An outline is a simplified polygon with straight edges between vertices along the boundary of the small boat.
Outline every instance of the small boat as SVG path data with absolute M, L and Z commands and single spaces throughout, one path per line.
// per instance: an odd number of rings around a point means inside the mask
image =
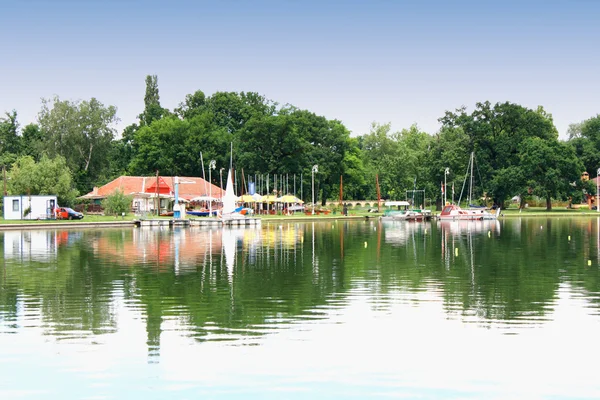
M 420 221 L 427 220 L 431 218 L 431 210 L 409 209 L 410 203 L 407 201 L 388 201 L 383 204 L 388 207 L 396 207 L 396 209 L 391 208 L 384 210 L 384 215 L 380 217 L 381 220 L 402 221 Z
M 473 184 L 474 153 L 472 151 L 467 172 L 467 176 L 465 177 L 465 181 L 470 176 L 468 204 L 470 208 L 464 209 L 455 204 L 447 204 L 443 209 L 441 213 L 438 217 L 441 220 L 492 220 L 497 219 L 501 210 L 499 206 L 494 213 L 491 213 L 484 207 L 471 204 Z
M 189 210 L 185 212 L 187 213 L 185 214 L 192 216 L 206 217 L 210 215 L 211 213 L 211 211 L 209 210 Z M 216 216 L 218 212 L 218 210 L 212 210 L 212 214 L 214 216 Z
M 495 213 L 491 213 L 484 208 L 475 208 L 463 209 L 457 205 L 449 204 L 442 211 L 438 218 L 441 220 L 492 220 L 497 219 L 500 212 L 500 208 L 497 208 Z

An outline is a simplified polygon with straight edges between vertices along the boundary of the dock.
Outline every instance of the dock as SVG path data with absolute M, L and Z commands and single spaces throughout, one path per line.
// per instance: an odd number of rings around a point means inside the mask
M 250 218 L 230 220 L 225 221 L 218 219 L 205 218 L 201 219 L 159 219 L 137 220 L 132 222 L 138 227 L 170 227 L 168 228 L 177 227 L 211 227 L 234 226 L 256 226 L 261 224 L 261 220 L 258 218 Z

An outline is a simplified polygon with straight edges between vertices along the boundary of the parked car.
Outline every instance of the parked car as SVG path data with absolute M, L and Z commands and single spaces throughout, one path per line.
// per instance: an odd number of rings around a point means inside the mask
M 71 220 L 76 219 L 83 219 L 84 215 L 80 212 L 78 212 L 68 207 L 60 207 L 56 209 L 56 218 L 59 219 L 67 219 Z

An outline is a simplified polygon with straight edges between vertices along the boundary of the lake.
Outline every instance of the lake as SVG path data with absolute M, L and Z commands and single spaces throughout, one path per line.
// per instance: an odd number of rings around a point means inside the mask
M 270 222 L 256 228 L 163 228 L 3 231 L 0 235 L 3 256 L 0 278 L 0 399 L 199 399 L 321 399 L 407 398 L 438 399 L 593 399 L 600 393 L 596 367 L 600 354 L 600 252 L 600 218 L 510 218 L 494 221 L 452 222 L 382 222 L 378 220 L 311 222 Z

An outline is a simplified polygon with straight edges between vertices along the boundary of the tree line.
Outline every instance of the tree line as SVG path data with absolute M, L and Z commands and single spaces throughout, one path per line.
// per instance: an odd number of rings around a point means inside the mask
M 308 189 L 311 183 L 313 165 L 318 165 L 315 181 L 316 197 L 323 205 L 327 199 L 338 199 L 342 183 L 344 199 L 377 199 L 377 180 L 382 198 L 404 200 L 407 190 L 424 189 L 428 198 L 439 202 L 442 198 L 440 184 L 448 181 L 447 195 L 451 184 L 461 187 L 471 152 L 475 153 L 478 190 L 496 204 L 502 205 L 513 196 L 539 196 L 551 208 L 553 199 L 581 201 L 586 193 L 595 194 L 595 185 L 580 180 L 581 172 L 588 171 L 592 177 L 600 164 L 600 114 L 570 126 L 568 140 L 560 140 L 551 115 L 541 107 L 534 110 L 510 102 L 500 103 L 480 102 L 469 112 L 465 106 L 440 116 L 441 129 L 434 133 L 424 132 L 415 125 L 397 132 L 392 132 L 390 124 L 373 123 L 368 133 L 352 137 L 343 123 L 288 104 L 280 104 L 253 92 L 217 92 L 207 97 L 200 89 L 189 95 L 173 110 L 161 107 L 157 76 L 147 76 L 144 106 L 135 123 L 118 132 L 114 127 L 118 121 L 116 106 L 102 104 L 98 99 L 80 100 L 44 99 L 36 122 L 21 128 L 16 111 L 8 112 L 0 120 L 0 161 L 7 171 L 7 192 L 15 194 L 58 194 L 61 204 L 73 204 L 78 196 L 121 175 L 154 175 L 156 171 L 165 176 L 208 176 L 199 158 L 216 161 L 217 169 L 229 168 L 230 146 L 233 142 L 234 169 L 252 176 L 295 176 Z M 303 190 L 304 200 L 310 201 L 311 190 Z M 221 185 L 216 172 L 211 178 L 214 184 Z

